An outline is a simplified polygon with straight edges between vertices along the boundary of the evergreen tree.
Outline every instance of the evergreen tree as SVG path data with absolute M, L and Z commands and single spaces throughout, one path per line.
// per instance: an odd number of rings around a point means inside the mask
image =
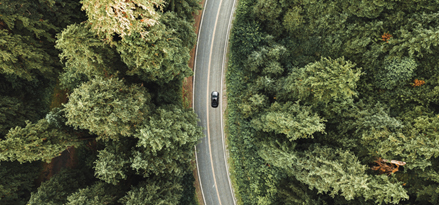
M 174 181 L 170 180 L 162 180 L 149 180 L 142 182 L 138 185 L 130 190 L 124 197 L 119 200 L 119 203 L 126 205 L 135 205 L 139 204 L 148 205 L 157 205 L 155 204 L 172 205 L 177 204 L 182 195 L 181 196 L 182 190 L 181 185 L 180 185 Z
M 0 204 L 8 204 L 25 205 L 30 197 L 30 192 L 37 190 L 34 182 L 35 178 L 39 176 L 40 170 L 40 163 L 25 163 L 21 164 L 17 162 L 1 162 L 0 169 Z
M 370 176 L 366 174 L 366 166 L 360 164 L 356 156 L 348 151 L 322 146 L 317 144 L 311 147 L 306 151 L 302 152 L 291 149 L 288 145 L 284 144 L 279 147 L 264 145 L 259 153 L 261 157 L 274 165 L 285 169 L 289 175 L 293 176 L 299 181 L 308 185 L 310 189 L 317 189 L 319 193 L 329 193 L 333 197 L 339 194 L 348 200 L 361 196 L 368 200 L 374 200 L 375 203 L 391 203 L 396 204 L 409 198 L 406 192 L 402 186 L 403 182 L 392 182 L 386 175 L 376 176 Z
M 120 0 L 115 1 L 113 0 L 84 0 L 80 2 L 83 4 L 82 9 L 86 11 L 88 18 L 88 22 L 98 35 L 108 41 L 112 41 L 114 34 L 124 38 L 125 36 L 129 36 L 133 33 L 139 33 L 142 39 L 150 35 L 147 29 L 148 27 L 153 26 L 159 23 L 160 13 L 157 9 L 162 10 L 165 3 L 163 0 L 134 0 L 129 2 Z
M 279 97 L 289 97 L 289 99 L 295 99 L 299 98 L 304 100 L 311 96 L 312 102 L 319 102 L 328 103 L 335 100 L 347 100 L 357 96 L 356 83 L 359 79 L 362 73 L 361 73 L 360 69 L 354 69 L 355 64 L 354 64 L 349 61 L 345 61 L 344 58 L 339 58 L 334 60 L 329 58 L 322 58 L 320 61 L 309 64 L 303 68 L 294 70 L 283 83 L 283 92 L 288 92 L 283 95 L 280 92 Z
M 38 205 L 42 204 L 53 205 L 65 204 L 67 201 L 67 197 L 78 190 L 78 189 L 86 186 L 87 179 L 84 174 L 83 170 L 69 169 L 64 169 L 52 177 L 47 181 L 42 183 L 38 188 L 37 192 L 33 192 L 30 199 L 27 204 L 30 205 Z
M 324 121 L 326 120 L 320 118 L 317 114 L 312 114 L 311 107 L 300 106 L 298 101 L 294 104 L 289 102 L 283 105 L 275 102 L 265 113 L 261 114 L 260 118 L 256 118 L 252 120 L 252 124 L 254 129 L 263 131 L 268 132 L 274 132 L 278 134 L 284 134 L 292 141 L 301 138 L 312 138 L 312 134 L 316 132 L 324 132 L 325 126 Z
M 60 55 L 61 61 L 65 61 L 65 73 L 61 75 L 60 80 L 63 86 L 72 90 L 78 83 L 77 81 L 82 82 L 85 76 L 87 79 L 91 79 L 97 76 L 103 77 L 107 75 L 115 74 L 116 70 L 114 66 L 117 56 L 116 52 L 107 44 L 103 43 L 94 32 L 93 32 L 84 24 L 71 24 L 58 35 L 57 34 L 56 48 L 62 51 Z
M 120 54 L 123 61 L 128 67 L 127 75 L 137 75 L 143 80 L 148 82 L 153 81 L 159 83 L 168 83 L 174 79 L 180 79 L 192 75 L 192 71 L 188 66 L 190 50 L 195 42 L 196 38 L 192 25 L 184 20 L 177 18 L 173 12 L 166 12 L 160 19 L 161 23 L 150 28 L 150 38 L 141 38 L 140 33 L 134 33 L 130 36 L 122 39 L 116 46 L 117 50 Z
M 75 89 L 69 97 L 69 102 L 63 106 L 67 120 L 66 124 L 71 125 L 76 128 L 87 129 L 92 133 L 97 134 L 99 139 L 105 139 L 103 140 L 113 139 L 117 140 L 121 136 L 132 136 L 136 126 L 141 126 L 146 114 L 148 114 L 150 107 L 149 103 L 150 97 L 145 88 L 141 86 L 133 85 L 129 86 L 125 85 L 123 81 L 116 78 L 105 79 L 100 77 L 97 77 Z
M 129 168 L 129 159 L 127 155 L 131 152 L 128 145 L 121 140 L 117 142 L 108 142 L 105 149 L 99 151 L 99 154 L 97 155 L 97 159 L 94 163 L 95 174 L 96 178 L 100 179 L 110 184 L 116 185 L 122 180 L 127 179 L 127 172 Z
M 168 105 L 157 108 L 150 118 L 142 127 L 138 129 L 134 137 L 138 139 L 137 146 L 133 151 L 131 162 L 131 167 L 139 173 L 147 177 L 152 174 L 159 175 L 183 176 L 187 172 L 186 168 L 193 158 L 193 148 L 202 136 L 201 128 L 197 126 L 197 116 L 190 110 L 184 110 L 174 105 Z
M 57 129 L 49 124 L 46 119 L 42 119 L 34 124 L 26 120 L 26 127 L 17 127 L 10 130 L 5 139 L 0 141 L 0 161 L 17 161 L 21 163 L 41 160 L 48 163 L 55 157 L 60 155 L 62 151 L 63 151 L 69 147 L 79 145 L 75 137 L 63 130 Z
M 117 198 L 113 195 L 116 187 L 107 184 L 103 182 L 96 182 L 96 183 L 92 185 L 85 188 L 80 189 L 76 192 L 72 194 L 67 197 L 68 202 L 64 205 L 86 205 L 109 204 L 115 204 Z
M 7 96 L 1 96 L 0 99 L 0 136 L 2 137 L 6 135 L 10 129 L 16 126 L 24 126 L 26 120 L 36 118 L 36 113 L 28 107 L 23 104 L 19 99 Z

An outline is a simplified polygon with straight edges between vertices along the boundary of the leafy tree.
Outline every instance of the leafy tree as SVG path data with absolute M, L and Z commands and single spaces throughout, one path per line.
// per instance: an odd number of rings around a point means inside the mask
M 82 9 L 86 11 L 88 17 L 88 21 L 95 32 L 104 38 L 108 41 L 112 41 L 114 34 L 118 35 L 123 38 L 129 36 L 133 33 L 139 33 L 142 38 L 148 37 L 150 35 L 147 29 L 147 27 L 153 26 L 159 23 L 160 13 L 157 9 L 162 10 L 165 3 L 163 0 L 134 0 L 129 2 L 118 0 L 117 1 L 111 0 L 84 0 L 80 2 L 83 4 Z
M 0 168 L 0 204 L 10 204 L 25 205 L 30 197 L 30 192 L 37 190 L 34 182 L 35 178 L 39 176 L 40 170 L 40 163 L 25 163 L 21 164 L 17 162 L 2 162 Z
M 66 124 L 71 125 L 76 128 L 87 129 L 92 133 L 97 134 L 99 139 L 105 139 L 103 140 L 113 139 L 117 140 L 121 136 L 132 136 L 136 125 L 140 126 L 149 110 L 150 95 L 146 91 L 145 87 L 134 85 L 125 85 L 123 81 L 116 78 L 105 79 L 100 77 L 97 77 L 75 89 L 69 97 L 69 102 L 63 106 L 67 120 Z
M 170 180 L 148 180 L 144 182 L 142 182 L 137 186 L 132 188 L 124 197 L 119 200 L 119 204 L 120 203 L 127 205 L 137 205 L 135 204 L 153 205 L 157 204 L 170 205 L 177 204 L 182 195 L 181 196 L 182 189 L 180 185 L 174 181 Z
M 267 132 L 274 132 L 278 134 L 285 134 L 290 141 L 292 141 L 301 138 L 312 138 L 312 134 L 316 132 L 324 132 L 325 126 L 324 121 L 326 120 L 320 118 L 317 114 L 313 114 L 310 107 L 300 106 L 298 101 L 294 104 L 289 102 L 283 105 L 276 102 L 271 105 L 272 106 L 258 118 L 254 118 L 252 121 L 253 128 L 257 130 L 261 130 Z
M 137 147 L 133 152 L 131 162 L 131 167 L 139 173 L 147 177 L 152 174 L 160 175 L 183 176 L 186 171 L 186 165 L 190 163 L 193 158 L 192 150 L 198 141 L 202 136 L 201 128 L 197 126 L 197 116 L 190 110 L 184 110 L 174 105 L 166 105 L 156 109 L 154 113 L 150 116 L 148 121 L 136 131 L 138 132 L 133 136 L 138 139 Z
M 68 147 L 78 145 L 76 138 L 64 131 L 51 126 L 46 119 L 42 119 L 34 124 L 26 120 L 26 127 L 16 127 L 10 130 L 5 139 L 0 141 L 0 160 L 5 161 L 17 161 L 21 163 L 26 162 L 30 162 L 40 160 L 47 162 L 50 162 L 54 157 L 59 156 L 61 152 L 68 148 Z
M 64 205 L 84 205 L 107 204 L 112 204 L 116 201 L 116 197 L 113 195 L 115 187 L 114 187 L 103 182 L 96 182 L 96 183 L 92 185 L 85 188 L 80 189 L 76 192 L 72 194 L 67 197 L 68 202 Z
M 42 183 L 38 188 L 37 192 L 33 192 L 30 199 L 27 204 L 32 205 L 36 205 L 43 204 L 52 205 L 65 204 L 67 201 L 67 197 L 78 190 L 78 189 L 86 186 L 87 179 L 84 174 L 82 170 L 70 169 L 64 169 L 52 177 L 47 181 Z

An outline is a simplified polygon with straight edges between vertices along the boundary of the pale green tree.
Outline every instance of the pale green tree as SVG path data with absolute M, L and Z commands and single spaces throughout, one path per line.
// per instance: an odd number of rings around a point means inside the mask
M 66 124 L 71 125 L 76 128 L 87 129 L 91 132 L 100 136 L 96 139 L 117 139 L 121 136 L 132 136 L 137 126 L 141 126 L 145 117 L 150 111 L 150 95 L 143 86 L 135 85 L 127 86 L 123 81 L 116 78 L 106 78 L 97 77 L 75 89 L 69 97 L 68 103 L 64 105 L 64 109 L 67 120 Z
M 26 121 L 26 127 L 16 127 L 10 130 L 5 139 L 0 141 L 0 161 L 17 161 L 21 163 L 42 160 L 40 161 L 50 162 L 53 158 L 58 156 L 69 147 L 79 145 L 78 139 L 65 131 L 57 128 L 48 123 L 46 119 L 40 119 L 37 123 L 33 123 Z
M 123 38 L 132 34 L 133 33 L 139 33 L 141 38 L 147 38 L 149 34 L 147 28 L 155 25 L 159 23 L 160 13 L 159 11 L 163 9 L 165 1 L 161 0 L 134 0 L 130 1 L 118 0 L 82 0 L 81 3 L 83 4 L 82 9 L 85 10 L 88 17 L 88 23 L 91 24 L 91 28 L 96 31 L 97 34 L 108 41 L 112 41 L 114 34 L 118 35 Z
M 182 188 L 180 184 L 174 181 L 170 180 L 162 180 L 148 180 L 144 182 L 139 183 L 136 187 L 134 187 L 129 191 L 127 193 L 124 197 L 119 200 L 119 203 L 126 205 L 135 205 L 139 204 L 148 205 L 158 205 L 156 204 L 165 205 L 172 205 L 177 204 L 182 195 Z
M 191 110 L 185 110 L 173 105 L 166 105 L 156 109 L 143 126 L 138 129 L 134 137 L 138 139 L 137 147 L 133 152 L 131 162 L 131 167 L 139 173 L 146 177 L 152 174 L 159 175 L 168 175 L 183 176 L 186 171 L 186 165 L 193 160 L 193 148 L 202 136 L 201 128 L 197 126 L 197 118 L 195 113 Z

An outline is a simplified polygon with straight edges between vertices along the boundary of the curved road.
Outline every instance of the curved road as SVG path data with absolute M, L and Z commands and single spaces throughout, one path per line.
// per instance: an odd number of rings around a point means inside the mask
M 200 26 L 195 61 L 195 68 L 193 106 L 200 119 L 199 125 L 203 127 L 205 136 L 196 147 L 196 153 L 198 173 L 205 205 L 234 205 L 235 202 L 231 185 L 228 171 L 223 129 L 222 114 L 222 96 L 226 95 L 222 91 L 223 73 L 225 62 L 225 58 L 228 39 L 228 33 L 230 29 L 232 14 L 234 6 L 234 0 L 206 0 Z M 212 108 L 210 105 L 210 93 L 213 91 L 218 91 L 220 95 L 218 108 Z

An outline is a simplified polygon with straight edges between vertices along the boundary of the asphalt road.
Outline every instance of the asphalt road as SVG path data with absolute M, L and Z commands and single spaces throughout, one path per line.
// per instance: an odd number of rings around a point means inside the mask
M 194 109 L 200 119 L 199 125 L 203 127 L 205 136 L 197 146 L 196 149 L 198 173 L 205 205 L 234 205 L 235 201 L 231 187 L 226 159 L 222 115 L 222 96 L 226 95 L 222 91 L 222 85 L 224 74 L 225 58 L 229 32 L 234 4 L 234 0 L 206 0 L 200 26 L 197 47 L 195 63 L 194 96 Z M 220 96 L 218 109 L 210 107 L 210 93 L 213 91 L 218 91 Z

